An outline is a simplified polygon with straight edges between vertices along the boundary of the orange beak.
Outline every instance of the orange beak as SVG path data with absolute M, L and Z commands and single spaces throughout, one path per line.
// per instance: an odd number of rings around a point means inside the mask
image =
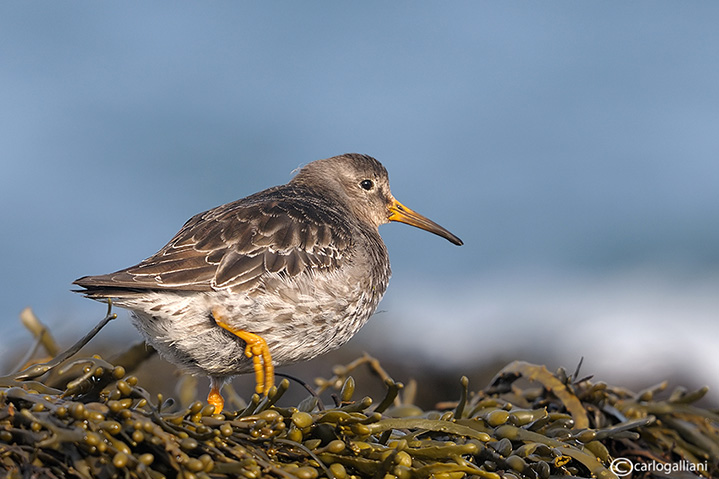
M 446 239 L 456 245 L 463 245 L 462 240 L 441 226 L 420 214 L 403 205 L 392 197 L 389 207 L 390 214 L 388 220 L 393 221 L 402 222 L 422 229 L 440 236 Z

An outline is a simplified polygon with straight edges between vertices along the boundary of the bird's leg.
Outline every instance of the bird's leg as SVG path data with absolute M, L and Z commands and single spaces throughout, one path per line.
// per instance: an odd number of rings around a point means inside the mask
M 224 400 L 220 392 L 223 382 L 211 377 L 210 380 L 210 391 L 207 400 L 210 405 L 214 406 L 215 410 L 214 411 L 215 414 L 220 414 L 224 407 Z
M 217 308 L 212 308 L 212 317 L 218 325 L 246 342 L 245 354 L 248 358 L 252 358 L 256 382 L 256 393 L 267 395 L 270 389 L 274 384 L 274 367 L 269 349 L 264 339 L 258 335 L 247 331 L 235 328 L 230 325 L 223 319 L 221 314 Z M 221 398 L 218 387 L 215 393 Z

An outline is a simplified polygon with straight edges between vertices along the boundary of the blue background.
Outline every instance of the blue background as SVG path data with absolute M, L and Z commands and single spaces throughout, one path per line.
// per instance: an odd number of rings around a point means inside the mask
M 374 155 L 388 167 L 394 194 L 400 201 L 450 229 L 466 242 L 462 247 L 398 223 L 381 227 L 392 258 L 394 278 L 378 314 L 357 339 L 375 355 L 398 353 L 420 360 L 462 365 L 502 357 L 572 366 L 585 355 L 585 371 L 609 380 L 657 381 L 671 371 L 717 378 L 719 337 L 719 7 L 716 2 L 278 2 L 179 2 L 4 2 L 0 7 L 0 205 L 2 268 L 0 279 L 0 351 L 31 344 L 16 318 L 21 309 L 29 305 L 66 345 L 104 315 L 104 307 L 68 292 L 77 276 L 109 272 L 135 263 L 155 252 L 195 213 L 289 180 L 294 169 L 313 160 L 352 151 Z M 117 321 L 103 334 L 125 345 L 138 338 L 128 321 Z

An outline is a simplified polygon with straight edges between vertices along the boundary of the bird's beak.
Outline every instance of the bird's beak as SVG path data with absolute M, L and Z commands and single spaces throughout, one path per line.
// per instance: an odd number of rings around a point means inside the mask
M 420 214 L 403 205 L 395 199 L 391 197 L 389 208 L 389 221 L 393 221 L 402 222 L 422 229 L 443 237 L 456 245 L 463 245 L 462 240 L 441 226 Z

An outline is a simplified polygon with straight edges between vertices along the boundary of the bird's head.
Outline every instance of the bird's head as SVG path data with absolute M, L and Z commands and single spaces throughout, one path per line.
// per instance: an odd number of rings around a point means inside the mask
M 446 229 L 422 215 L 405 206 L 395 199 L 390 190 L 388 174 L 383 165 L 374 158 L 359 154 L 347 154 L 315 161 L 302 168 L 293 181 L 303 183 L 317 185 L 342 201 L 362 221 L 375 227 L 393 221 L 406 223 L 441 236 L 456 245 L 463 245 L 462 241 Z

